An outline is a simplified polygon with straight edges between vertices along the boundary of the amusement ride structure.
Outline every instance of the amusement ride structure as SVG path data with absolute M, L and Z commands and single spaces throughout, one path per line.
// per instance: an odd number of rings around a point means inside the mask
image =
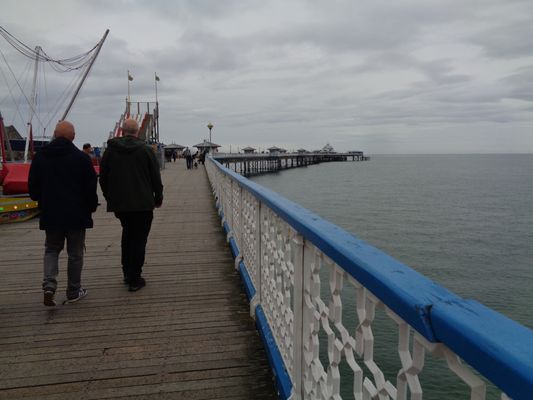
M 1 111 L 0 115 L 0 155 L 1 159 L 0 182 L 2 186 L 2 197 L 0 197 L 0 223 L 17 221 L 29 219 L 38 213 L 37 204 L 27 197 L 28 189 L 28 177 L 31 160 L 35 151 L 50 140 L 46 135 L 47 128 L 54 125 L 57 121 L 65 120 L 76 100 L 107 37 L 110 30 L 106 30 L 103 36 L 90 50 L 72 57 L 58 59 L 51 57 L 42 47 L 37 46 L 33 49 L 27 45 L 0 26 L 0 34 L 15 51 L 29 60 L 25 70 L 17 75 L 9 63 L 5 53 L 0 49 L 0 55 L 6 66 L 11 79 L 6 78 L 7 73 L 0 66 L 0 71 L 7 86 L 8 95 L 0 102 L 0 108 L 3 101 L 10 98 L 16 109 L 16 115 L 27 123 L 27 132 L 26 139 L 8 137 Z M 58 73 L 73 73 L 74 77 L 54 102 L 43 104 L 38 91 L 43 88 L 47 95 L 46 74 L 46 66 Z M 29 67 L 33 62 L 33 74 L 31 95 L 27 95 L 24 88 L 24 75 L 29 75 Z M 28 108 L 28 116 L 25 120 L 21 113 L 22 104 Z M 16 87 L 20 93 L 19 101 L 13 92 Z M 16 83 L 10 84 L 10 79 Z

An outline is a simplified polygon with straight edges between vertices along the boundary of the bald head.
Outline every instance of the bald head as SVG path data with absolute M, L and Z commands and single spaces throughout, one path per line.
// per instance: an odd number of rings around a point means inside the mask
M 139 128 L 138 123 L 136 120 L 130 118 L 125 120 L 122 127 L 124 135 L 137 136 Z
M 71 141 L 73 141 L 75 137 L 75 130 L 73 124 L 67 121 L 60 121 L 56 126 L 54 131 L 54 135 L 57 139 L 59 137 L 63 137 Z

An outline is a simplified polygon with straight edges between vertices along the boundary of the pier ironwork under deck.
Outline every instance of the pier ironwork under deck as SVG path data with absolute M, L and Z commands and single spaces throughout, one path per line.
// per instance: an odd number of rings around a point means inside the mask
M 2 278 L 0 289 L 0 399 L 30 398 L 47 399 L 159 398 L 186 399 L 276 399 L 272 376 L 261 341 L 249 312 L 249 307 L 220 224 L 204 168 L 187 171 L 183 162 L 168 165 L 163 172 L 165 199 L 163 207 L 155 211 L 144 270 L 148 285 L 139 292 L 130 293 L 123 283 L 120 262 L 120 225 L 113 215 L 105 212 L 105 200 L 100 196 L 102 204 L 94 216 L 95 228 L 87 231 L 87 248 L 82 283 L 89 291 L 88 297 L 76 304 L 47 308 L 42 305 L 41 281 L 44 234 L 38 230 L 38 220 L 0 226 L 0 271 Z M 58 299 L 63 300 L 66 279 L 66 256 L 61 254 Z
M 339 153 L 333 152 L 329 153 L 317 152 L 281 153 L 247 153 L 243 154 L 237 153 L 218 153 L 213 156 L 219 163 L 246 177 L 279 171 L 292 168 L 304 167 L 325 162 L 356 161 L 365 161 L 370 160 L 370 156 L 365 156 L 361 151 L 352 151 L 345 153 Z

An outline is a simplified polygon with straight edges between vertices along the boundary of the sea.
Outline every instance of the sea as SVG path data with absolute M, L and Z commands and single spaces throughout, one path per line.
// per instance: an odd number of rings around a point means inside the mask
M 374 155 L 369 161 L 326 163 L 254 177 L 254 181 L 273 190 L 323 217 L 464 298 L 474 299 L 524 325 L 533 329 L 533 154 L 467 154 L 461 155 Z M 426 364 L 420 377 L 424 391 L 424 399 L 470 399 L 470 392 L 445 366 L 445 361 L 426 356 Z M 377 315 L 374 326 L 375 354 L 388 380 L 396 385 L 396 374 L 400 367 L 397 351 L 397 329 L 386 315 Z M 356 326 L 354 293 L 343 290 L 344 321 L 351 329 Z M 353 377 L 344 360 L 341 366 L 343 400 L 352 398 Z M 326 364 L 327 356 L 325 335 L 321 334 L 321 358 Z M 487 399 L 498 398 L 499 392 L 489 385 Z

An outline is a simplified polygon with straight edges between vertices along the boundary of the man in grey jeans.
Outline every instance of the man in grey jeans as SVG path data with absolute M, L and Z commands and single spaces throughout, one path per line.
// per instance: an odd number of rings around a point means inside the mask
M 87 295 L 87 290 L 81 287 L 81 275 L 85 246 L 85 229 L 93 227 L 92 214 L 97 209 L 98 201 L 96 190 L 97 177 L 89 156 L 77 148 L 72 142 L 75 136 L 74 126 L 69 121 L 61 121 L 56 126 L 53 140 L 34 156 L 30 170 L 28 184 L 31 198 L 39 202 L 40 216 L 40 229 L 46 232 L 45 244 L 43 289 L 45 306 L 56 306 L 55 295 L 57 287 L 58 263 L 59 253 L 63 250 L 66 239 L 68 257 L 67 274 L 68 280 L 65 303 L 76 302 Z

